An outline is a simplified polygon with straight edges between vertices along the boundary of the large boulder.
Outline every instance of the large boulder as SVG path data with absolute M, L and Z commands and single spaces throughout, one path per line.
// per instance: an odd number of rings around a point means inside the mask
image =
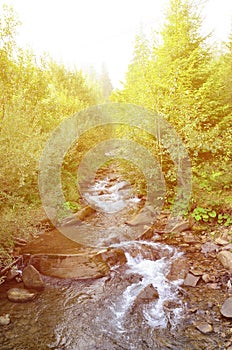
M 23 270 L 22 275 L 22 279 L 24 284 L 26 288 L 39 290 L 43 290 L 44 288 L 44 282 L 40 274 L 33 265 L 29 265 Z
M 34 300 L 37 294 L 36 292 L 32 292 L 26 289 L 20 288 L 12 288 L 7 291 L 7 296 L 10 301 L 15 302 L 26 302 Z
M 102 253 L 105 253 L 105 249 L 104 251 L 94 252 L 84 252 L 76 254 L 40 254 L 32 255 L 30 260 L 32 265 L 36 267 L 42 274 L 54 277 L 63 278 L 87 279 L 92 278 L 99 278 L 107 275 L 110 271 L 110 267 L 102 256 Z
M 95 250 L 96 251 L 87 249 L 75 254 L 35 254 L 30 257 L 30 263 L 43 274 L 54 277 L 63 278 L 71 278 L 80 279 L 99 278 L 108 275 L 111 267 L 126 264 L 126 259 L 125 254 L 123 250 L 119 248 L 107 248 L 109 249 Z

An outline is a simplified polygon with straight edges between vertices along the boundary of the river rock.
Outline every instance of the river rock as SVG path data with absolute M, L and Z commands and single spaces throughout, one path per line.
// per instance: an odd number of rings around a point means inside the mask
M 171 232 L 180 233 L 184 231 L 186 231 L 190 229 L 191 228 L 189 222 L 185 221 L 183 222 L 181 222 L 177 224 L 172 228 Z
M 213 329 L 212 325 L 206 322 L 200 322 L 196 324 L 196 327 L 201 333 L 206 334 L 210 333 L 214 330 Z
M 183 233 L 182 236 L 184 242 L 187 243 L 194 243 L 199 242 L 199 241 L 192 232 L 187 231 Z
M 184 257 L 180 257 L 173 261 L 169 272 L 167 276 L 167 278 L 171 281 L 177 280 L 180 279 L 185 279 L 188 273 L 189 269 L 189 265 L 187 261 Z
M 205 254 L 207 257 L 208 253 L 209 253 L 218 251 L 219 249 L 218 245 L 214 244 L 216 243 L 211 242 L 207 242 L 203 244 L 201 250 L 201 252 Z
M 231 252 L 226 250 L 226 251 L 224 250 L 220 252 L 217 255 L 217 257 L 218 259 L 225 268 L 230 270 L 231 272 L 232 270 L 232 254 Z
M 43 290 L 44 288 L 44 282 L 39 272 L 38 272 L 34 266 L 30 265 L 29 265 L 23 270 L 22 275 L 22 279 L 25 286 L 30 289 Z
M 227 299 L 226 299 L 222 306 L 220 311 L 223 316 L 228 318 L 232 318 L 232 297 L 231 297 Z
M 137 297 L 136 302 L 138 303 L 142 302 L 143 303 L 149 303 L 147 302 L 153 301 L 158 298 L 159 298 L 159 295 L 157 291 L 153 286 L 152 284 L 149 284 L 141 291 Z
M 101 255 L 104 260 L 107 264 L 111 267 L 118 265 L 122 265 L 126 263 L 127 261 L 124 250 L 119 248 L 110 248 L 106 250 L 108 251 L 102 253 Z
M 226 246 L 229 242 L 227 242 L 229 241 L 224 239 L 220 237 L 218 238 L 216 238 L 215 241 L 218 245 Z
M 96 211 L 95 209 L 89 206 L 87 206 L 85 207 L 76 213 L 64 219 L 62 223 L 61 222 L 61 226 L 67 226 L 78 225 L 84 220 L 88 217 L 94 214 Z
M 155 217 L 155 211 L 153 207 L 151 206 L 146 206 L 140 211 L 138 215 L 137 215 L 133 218 L 131 220 L 127 221 L 126 222 L 127 225 L 132 226 L 148 225 L 152 223 Z
M 8 325 L 10 322 L 10 315 L 9 314 L 5 314 L 5 315 L 0 316 L 0 326 Z
M 90 252 L 88 251 L 76 254 L 37 254 L 31 256 L 31 264 L 43 274 L 53 277 L 64 278 L 86 279 L 93 278 L 99 278 L 108 275 L 110 271 L 110 268 L 103 256 L 107 251 L 106 249 L 101 251 L 95 252 Z
M 194 276 L 193 274 L 189 273 L 188 273 L 184 281 L 184 285 L 186 286 L 195 287 L 200 279 L 202 277 L 198 276 Z
M 7 296 L 10 301 L 15 302 L 26 302 L 34 300 L 37 294 L 37 293 L 29 291 L 29 290 L 21 288 L 12 288 L 7 291 Z
M 6 279 L 8 281 L 10 281 L 14 279 L 15 277 L 20 275 L 21 273 L 21 271 L 14 267 L 10 269 L 7 274 Z
M 212 281 L 212 277 L 207 273 L 204 273 L 202 276 L 202 280 L 206 283 L 208 283 Z

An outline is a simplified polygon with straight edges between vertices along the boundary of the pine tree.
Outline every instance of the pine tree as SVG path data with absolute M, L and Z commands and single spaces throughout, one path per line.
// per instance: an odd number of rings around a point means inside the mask
M 101 73 L 99 79 L 101 87 L 102 87 L 102 92 L 103 98 L 105 102 L 108 101 L 111 94 L 113 90 L 113 87 L 111 81 L 109 77 L 109 75 L 106 64 L 104 63 L 102 64 Z
M 201 20 L 192 2 L 185 0 L 171 0 L 166 19 L 161 35 L 162 43 L 159 47 L 153 45 L 153 55 L 154 59 L 151 63 L 150 85 L 155 87 L 154 96 L 154 100 L 157 100 L 156 105 L 160 111 L 166 114 L 170 121 L 177 125 L 183 126 L 192 113 L 194 113 L 195 98 L 195 94 L 208 78 L 210 73 L 209 71 L 210 53 L 206 45 L 206 38 L 202 37 L 200 33 L 201 25 Z
M 139 32 L 135 38 L 134 51 L 132 60 L 128 67 L 128 70 L 126 74 L 126 82 L 125 82 L 122 90 L 118 90 L 113 94 L 111 99 L 114 101 L 127 102 L 133 103 L 144 106 L 149 107 L 148 102 L 147 93 L 148 89 L 147 80 L 147 74 L 149 74 L 148 65 L 151 53 L 149 47 L 149 42 L 141 25 Z

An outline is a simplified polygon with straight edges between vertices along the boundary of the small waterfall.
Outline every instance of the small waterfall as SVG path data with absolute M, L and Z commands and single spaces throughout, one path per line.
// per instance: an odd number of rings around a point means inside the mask
M 128 286 L 112 307 L 111 310 L 114 314 L 117 327 L 120 332 L 125 332 L 124 324 L 127 317 L 137 303 L 142 303 L 139 297 L 148 286 L 152 286 L 157 293 L 157 298 L 142 305 L 143 315 L 148 325 L 153 328 L 165 328 L 169 325 L 172 329 L 176 326 L 181 316 L 183 306 L 178 297 L 178 293 L 179 287 L 183 281 L 182 280 L 170 281 L 167 278 L 172 262 L 183 254 L 179 252 L 174 248 L 157 243 L 142 241 L 132 241 L 130 242 L 121 243 L 115 246 L 122 247 L 126 250 L 127 264 L 126 274 L 133 276 L 139 275 L 140 279 Z M 147 253 L 147 248 L 152 248 L 153 252 L 160 255 L 160 258 L 156 260 L 152 260 L 143 256 L 143 255 Z M 139 252 L 134 258 L 133 253 L 136 248 Z M 172 307 L 168 308 L 168 304 L 172 304 Z

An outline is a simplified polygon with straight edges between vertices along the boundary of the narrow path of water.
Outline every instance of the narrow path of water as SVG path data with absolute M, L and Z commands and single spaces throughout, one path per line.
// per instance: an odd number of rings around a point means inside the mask
M 210 350 L 224 348 L 219 346 L 219 340 L 212 336 L 186 331 L 186 327 L 188 320 L 185 313 L 185 305 L 182 300 L 181 289 L 181 280 L 169 281 L 168 274 L 172 263 L 182 255 L 176 248 L 160 243 L 132 240 L 136 228 L 126 226 L 125 221 L 131 217 L 131 213 L 139 210 L 140 199 L 134 195 L 129 185 L 123 180 L 113 182 L 106 178 L 99 181 L 86 192 L 86 198 L 99 209 L 96 215 L 90 220 L 77 228 L 81 237 L 88 227 L 87 241 L 93 243 L 97 246 L 109 245 L 124 249 L 128 263 L 122 266 L 115 266 L 112 270 L 110 275 L 101 279 L 80 281 L 70 280 L 61 280 L 53 278 L 45 277 L 46 288 L 35 301 L 24 304 L 11 303 L 7 299 L 5 291 L 11 286 L 15 286 L 16 282 L 0 286 L 0 302 L 1 314 L 9 313 L 11 320 L 11 324 L 0 327 L 0 339 L 1 349 L 8 350 L 98 350 L 124 349 L 131 350 L 157 349 L 164 350 L 169 349 L 178 350 L 205 349 Z

